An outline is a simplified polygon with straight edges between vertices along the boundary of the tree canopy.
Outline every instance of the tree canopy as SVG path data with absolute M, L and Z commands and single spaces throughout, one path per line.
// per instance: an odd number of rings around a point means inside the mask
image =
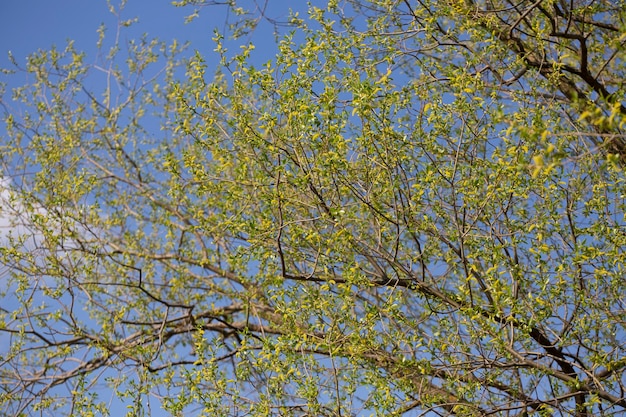
M 5 75 L 29 74 L 31 82 L 2 96 L 5 131 L 0 138 L 1 184 L 0 217 L 12 226 L 0 235 L 0 415 L 108 415 L 114 398 L 128 407 L 128 415 L 283 416 L 612 416 L 626 413 L 626 187 L 625 84 L 626 5 L 623 1 L 313 0 L 304 14 L 252 2 L 232 2 L 228 30 L 215 32 L 215 57 L 193 52 L 193 45 L 167 44 L 145 37 L 106 47 L 107 34 L 101 31 L 102 62 L 93 66 L 74 46 L 33 53 L 25 66 L 17 62 Z M 261 61 L 255 53 L 254 35 L 260 24 L 274 27 L 277 52 Z M 184 0 L 177 4 L 205 14 L 222 1 Z

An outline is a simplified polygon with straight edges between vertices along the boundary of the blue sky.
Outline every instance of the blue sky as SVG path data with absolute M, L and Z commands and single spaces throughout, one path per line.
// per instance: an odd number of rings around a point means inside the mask
M 23 0 L 21 1 L 3 2 L 0 6 L 0 45 L 3 52 L 10 50 L 17 56 L 26 54 L 38 48 L 48 48 L 51 44 L 62 45 L 69 39 L 73 39 L 79 49 L 92 49 L 97 39 L 96 29 L 102 22 L 112 27 L 116 21 L 109 11 L 105 0 L 58 0 L 54 1 L 42 0 Z M 168 0 L 130 0 L 122 13 L 125 18 L 139 18 L 138 29 L 153 36 L 161 37 L 165 40 L 174 38 L 191 40 L 195 43 L 210 41 L 211 30 L 208 26 L 221 24 L 217 19 L 211 19 L 208 12 L 190 24 L 184 26 L 184 17 L 192 10 L 173 7 Z M 212 16 L 219 17 L 214 12 Z M 6 56 L 1 57 L 6 61 Z
M 93 54 L 98 35 L 97 30 L 101 23 L 105 23 L 109 29 L 109 35 L 115 30 L 115 19 L 108 10 L 106 0 L 25 0 L 15 1 L 5 0 L 0 3 L 0 67 L 6 67 L 10 64 L 6 52 L 11 51 L 18 63 L 23 64 L 27 55 L 38 49 L 47 49 L 54 45 L 62 50 L 69 39 L 73 39 L 77 50 Z M 181 42 L 190 41 L 192 49 L 198 49 L 201 53 L 210 55 L 214 46 L 212 40 L 214 28 L 223 28 L 227 10 L 223 7 L 212 7 L 201 10 L 200 17 L 185 25 L 185 17 L 194 11 L 190 7 L 178 8 L 171 5 L 171 0 L 129 0 L 122 14 L 124 19 L 139 18 L 138 22 L 131 30 L 124 33 L 125 38 L 138 37 L 145 33 L 167 42 L 176 39 Z M 266 55 L 271 50 L 272 57 L 274 40 L 270 28 L 266 26 L 255 32 L 250 39 L 244 40 L 254 42 L 260 54 Z M 293 3 L 285 0 L 272 0 L 273 16 L 285 16 L 290 8 L 299 7 Z M 306 8 L 306 2 L 301 2 L 300 9 Z M 117 1 L 111 1 L 115 6 Z

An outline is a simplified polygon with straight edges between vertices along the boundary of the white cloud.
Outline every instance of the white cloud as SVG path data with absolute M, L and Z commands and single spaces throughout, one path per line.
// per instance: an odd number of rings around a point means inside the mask
M 34 230 L 32 219 L 33 214 L 47 215 L 47 211 L 42 208 L 38 208 L 32 213 L 28 213 L 18 195 L 11 188 L 12 181 L 8 178 L 0 178 L 0 246 L 5 247 L 11 244 L 11 239 L 24 239 L 24 248 L 30 250 L 35 250 L 40 247 L 42 236 Z

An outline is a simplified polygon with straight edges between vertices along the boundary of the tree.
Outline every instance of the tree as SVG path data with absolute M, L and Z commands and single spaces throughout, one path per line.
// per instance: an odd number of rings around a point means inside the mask
M 624 123 L 624 53 L 626 9 L 621 2 L 571 1 L 508 2 L 357 0 L 311 4 L 306 17 L 292 13 L 282 22 L 231 4 L 237 17 L 234 35 L 245 34 L 266 18 L 277 25 L 278 54 L 263 65 L 253 61 L 254 45 L 246 43 L 235 53 L 228 51 L 229 40 L 216 32 L 215 41 L 221 64 L 212 75 L 198 52 L 186 60 L 182 47 L 143 39 L 115 48 L 104 66 L 109 83 L 98 92 L 97 73 L 73 47 L 33 54 L 24 70 L 36 80 L 14 93 L 20 108 L 4 100 L 6 131 L 1 144 L 4 174 L 2 214 L 22 229 L 6 236 L 0 253 L 4 270 L 0 331 L 5 344 L 0 365 L 0 403 L 5 415 L 106 413 L 110 395 L 127 402 L 131 415 L 151 415 L 160 406 L 173 415 L 287 415 L 300 416 L 391 415 L 611 416 L 626 411 L 626 367 Z M 214 2 L 185 1 L 201 8 Z

